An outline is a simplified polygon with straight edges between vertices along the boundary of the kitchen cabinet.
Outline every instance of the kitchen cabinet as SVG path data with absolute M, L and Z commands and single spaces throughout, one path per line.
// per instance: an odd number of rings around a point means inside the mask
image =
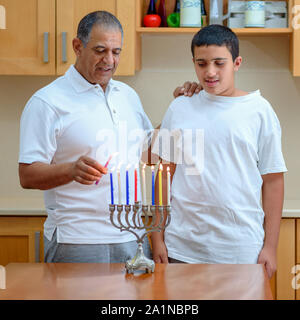
M 11 262 L 43 262 L 43 225 L 46 218 L 45 216 L 0 216 L 0 265 L 6 265 Z
M 6 29 L 0 29 L 0 74 L 21 75 L 62 75 L 75 60 L 75 55 L 72 48 L 72 39 L 76 36 L 78 23 L 83 16 L 90 12 L 98 10 L 105 10 L 114 14 L 120 21 L 124 30 L 124 44 L 120 63 L 115 75 L 133 75 L 135 71 L 136 40 L 135 19 L 135 0 L 45 0 L 2 0 L 0 5 L 4 6 L 6 13 Z
M 97 10 L 106 10 L 114 14 L 121 21 L 124 31 L 124 43 L 120 63 L 115 75 L 134 75 L 135 71 L 141 69 L 141 36 L 148 33 L 157 34 L 166 33 L 172 35 L 182 33 L 195 34 L 199 28 L 146 28 L 142 26 L 142 19 L 147 9 L 149 0 L 31 0 L 24 1 L 20 0 L 2 0 L 1 5 L 5 8 L 6 16 L 6 29 L 0 29 L 0 74 L 13 75 L 62 75 L 75 60 L 75 55 L 72 48 L 72 40 L 76 35 L 78 23 L 83 16 L 89 12 Z M 249 36 L 286 36 L 290 38 L 290 70 L 294 76 L 300 76 L 300 58 L 299 54 L 300 46 L 300 15 L 297 10 L 292 14 L 293 7 L 300 6 L 300 0 L 287 0 L 289 16 L 289 23 L 287 28 L 251 28 L 233 29 L 240 37 Z M 167 14 L 173 11 L 175 0 L 166 1 Z M 209 0 L 205 0 L 206 10 L 209 15 Z M 225 0 L 224 8 L 228 7 Z
M 295 300 L 296 294 L 295 290 L 292 285 L 292 281 L 294 276 L 291 272 L 292 268 L 296 263 L 295 254 L 296 256 L 296 223 L 300 223 L 300 219 L 291 219 L 282 219 L 281 222 L 279 240 L 277 252 L 277 271 L 275 276 L 276 278 L 276 295 L 273 291 L 273 296 L 278 300 Z M 298 242 L 300 239 L 297 234 Z
M 293 276 L 296 277 L 292 280 L 294 280 L 294 286 L 296 289 L 296 300 L 300 300 L 300 219 L 297 219 L 296 232 L 297 232 L 296 251 L 296 263 L 295 272 L 293 272 Z
M 120 63 L 117 69 L 116 75 L 134 75 L 135 71 L 135 39 L 136 35 L 135 26 L 135 0 L 84 0 L 57 0 L 57 11 L 56 15 L 57 19 L 57 33 L 56 37 L 57 59 L 57 75 L 63 75 L 70 65 L 75 62 L 75 55 L 72 46 L 72 39 L 76 36 L 78 23 L 87 13 L 98 10 L 104 10 L 113 13 L 118 18 L 122 25 L 124 33 L 124 39 Z
M 11 262 L 43 262 L 43 226 L 46 216 L 14 216 L 2 215 L 0 218 L 0 265 L 6 265 Z M 277 255 L 277 271 L 271 280 L 271 286 L 274 299 L 283 300 L 291 300 L 300 299 L 300 219 L 290 218 L 282 218 Z M 299 265 L 299 270 L 295 275 L 292 271 L 292 267 Z M 298 283 L 292 287 L 292 280 L 296 281 L 297 274 L 299 279 Z M 299 290 L 295 289 L 298 284 Z
M 55 0 L 29 0 L 25 1 L 17 0 L 1 0 L 1 5 L 5 8 L 6 16 L 6 29 L 0 29 L 0 74 L 46 75 L 55 75 Z
M 293 30 L 290 42 L 290 69 L 294 77 L 295 76 L 300 76 L 300 54 L 299 56 L 300 48 L 300 0 L 294 0 L 294 4 L 293 6 L 294 10 L 295 10 L 294 14 L 290 21 L 293 26 Z M 298 8 L 297 10 L 294 9 Z

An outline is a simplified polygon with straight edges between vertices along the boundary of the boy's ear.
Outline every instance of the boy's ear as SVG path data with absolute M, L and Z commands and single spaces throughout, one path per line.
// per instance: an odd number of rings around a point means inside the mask
M 238 71 L 242 63 L 242 58 L 243 57 L 239 56 L 235 59 L 234 64 L 234 71 Z

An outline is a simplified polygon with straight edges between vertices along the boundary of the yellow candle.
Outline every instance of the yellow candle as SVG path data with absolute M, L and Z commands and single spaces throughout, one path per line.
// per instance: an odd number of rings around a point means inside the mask
M 163 205 L 162 200 L 162 168 L 163 170 L 162 164 L 160 164 L 159 171 L 159 205 Z

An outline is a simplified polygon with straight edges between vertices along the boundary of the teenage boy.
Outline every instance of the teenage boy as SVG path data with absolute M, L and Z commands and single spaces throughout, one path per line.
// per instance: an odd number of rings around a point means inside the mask
M 239 55 L 239 42 L 237 37 L 229 28 L 219 25 L 211 25 L 200 30 L 193 38 L 191 47 L 196 74 L 203 89 L 200 93 L 191 97 L 182 96 L 174 100 L 168 109 L 162 122 L 161 129 L 167 129 L 174 133 L 175 141 L 175 154 L 183 153 L 182 159 L 189 159 L 189 164 L 176 162 L 169 151 L 171 146 L 166 144 L 166 138 L 160 147 L 157 139 L 152 149 L 163 161 L 163 183 L 166 183 L 166 166 L 170 167 L 172 183 L 171 203 L 172 207 L 171 222 L 164 232 L 152 234 L 153 254 L 155 262 L 218 263 L 246 264 L 263 263 L 270 278 L 276 269 L 276 253 L 283 202 L 284 186 L 283 172 L 287 171 L 281 149 L 281 128 L 275 113 L 267 100 L 262 97 L 259 90 L 249 93 L 235 87 L 234 76 L 241 66 L 242 59 Z M 203 134 L 203 154 L 196 157 L 192 154 L 186 154 L 198 148 L 202 139 L 190 139 L 190 145 L 183 135 L 178 139 L 178 132 L 185 133 L 185 129 L 194 131 L 201 130 Z M 191 160 L 194 170 L 191 175 L 188 170 Z M 179 141 L 184 141 L 185 146 L 181 148 Z

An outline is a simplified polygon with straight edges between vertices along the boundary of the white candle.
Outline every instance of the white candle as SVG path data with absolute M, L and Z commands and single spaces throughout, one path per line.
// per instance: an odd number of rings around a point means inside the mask
M 141 204 L 145 205 L 147 204 L 146 199 L 146 187 L 145 174 L 145 170 L 146 164 L 143 165 L 142 174 L 142 199 L 143 203 Z
M 170 203 L 170 169 L 171 168 L 167 167 L 167 204 L 169 207 Z

